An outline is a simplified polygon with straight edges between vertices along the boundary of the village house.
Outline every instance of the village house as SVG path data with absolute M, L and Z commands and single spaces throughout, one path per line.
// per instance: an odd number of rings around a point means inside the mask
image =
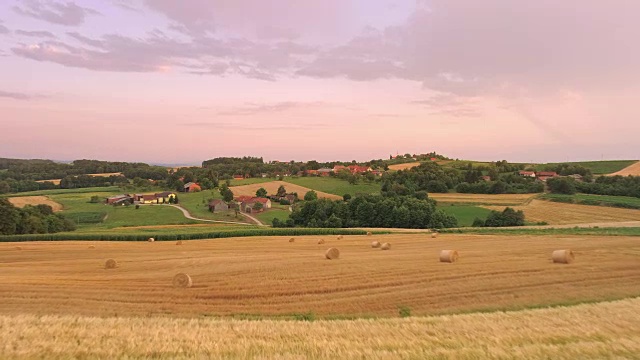
M 330 176 L 333 171 L 333 169 L 327 168 L 320 168 L 322 169 L 318 169 L 317 172 L 318 176 L 325 177 L 326 177 Z
M 138 202 L 144 204 L 156 204 L 158 203 L 158 199 L 157 199 L 155 194 L 144 194 L 139 198 Z
M 197 184 L 193 182 L 190 182 L 186 184 L 183 186 L 184 192 L 198 192 L 202 190 L 200 186 L 200 185 Z
M 215 200 L 210 201 L 208 205 L 209 209 L 210 212 L 223 211 L 229 210 L 229 206 L 223 200 L 217 199 L 213 199 Z
M 133 202 L 133 198 L 129 195 L 123 194 L 119 195 L 117 195 L 109 197 L 106 198 L 105 203 L 109 205 L 113 205 L 124 204 L 128 202 L 131 203 Z
M 525 177 L 530 177 L 534 178 L 536 177 L 536 173 L 533 171 L 519 171 L 518 175 Z
M 541 181 L 546 182 L 546 180 L 550 178 L 556 177 L 559 175 L 555 172 L 543 171 L 536 173 L 536 178 Z
M 311 175 L 316 176 L 318 175 L 318 171 L 316 170 L 308 169 L 310 170 L 306 170 L 305 172 L 307 175 Z
M 348 167 L 352 174 L 360 174 L 368 172 L 373 170 L 369 167 L 365 166 L 353 165 L 348 166 Z
M 157 203 L 161 204 L 164 203 L 170 203 L 170 199 L 173 198 L 174 201 L 176 196 L 177 195 L 173 192 L 167 191 L 163 192 L 154 194 L 157 200 Z
M 261 212 L 271 208 L 272 204 L 270 199 L 254 197 L 241 203 L 241 207 L 242 211 L 249 213 L 256 212 Z M 262 209 L 256 211 L 254 208 L 256 203 L 262 203 Z

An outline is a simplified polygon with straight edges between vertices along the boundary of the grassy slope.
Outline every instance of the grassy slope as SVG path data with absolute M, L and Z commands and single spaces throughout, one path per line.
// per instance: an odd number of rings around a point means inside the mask
M 45 196 L 63 194 L 95 193 L 118 194 L 122 194 L 122 189 L 116 186 L 112 186 L 110 187 L 98 187 L 75 189 L 63 189 L 41 190 L 35 191 L 6 194 L 0 195 L 0 197 L 32 196 Z
M 220 193 L 216 190 L 205 191 L 194 193 L 179 194 L 178 197 L 181 206 L 188 210 L 191 215 L 198 218 L 221 221 L 249 222 L 245 217 L 241 216 L 235 217 L 235 211 L 233 210 L 211 213 L 208 208 L 209 199 L 220 199 L 221 197 Z
M 224 358 L 231 359 L 262 358 L 367 359 L 390 358 L 423 359 L 429 358 L 466 359 L 569 359 L 636 358 L 640 350 L 640 298 L 610 302 L 576 305 L 576 306 L 483 314 L 479 313 L 404 319 L 370 320 L 289 321 L 267 320 L 262 321 L 201 319 L 189 320 L 160 317 L 132 318 L 111 317 L 105 318 L 91 318 L 74 315 L 47 317 L 31 315 L 0 316 L 0 327 L 10 330 L 2 338 L 7 345 L 0 349 L 0 358 L 75 358 L 98 357 L 123 358 Z M 149 333 L 153 334 L 155 341 L 149 341 Z
M 232 187 L 233 186 L 238 186 L 254 184 L 268 182 L 277 180 L 274 178 L 249 178 L 247 179 L 238 180 L 232 179 L 230 183 Z
M 368 183 L 362 182 L 355 185 L 349 184 L 347 181 L 332 177 L 298 177 L 296 178 L 285 178 L 284 181 L 316 190 L 340 196 L 345 194 L 349 194 L 353 196 L 359 193 L 370 194 L 380 193 L 380 183 Z
M 287 210 L 274 208 L 258 214 L 254 214 L 255 217 L 259 219 L 262 223 L 266 224 L 271 225 L 274 218 L 277 218 L 282 221 L 286 221 L 289 217 L 290 212 Z
M 437 208 L 442 210 L 448 214 L 455 216 L 458 220 L 458 225 L 464 227 L 471 226 L 475 218 L 485 219 L 491 211 L 487 209 L 475 206 L 455 205 L 442 205 Z
M 554 200 L 562 202 L 569 202 L 593 205 L 636 208 L 640 209 L 640 198 L 621 196 L 609 196 L 603 195 L 581 194 L 570 195 L 558 194 L 544 194 L 539 197 L 542 199 Z

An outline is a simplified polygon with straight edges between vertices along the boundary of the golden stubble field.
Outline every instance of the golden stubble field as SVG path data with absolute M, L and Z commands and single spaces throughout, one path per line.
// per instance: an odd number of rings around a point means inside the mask
M 288 193 L 296 192 L 301 200 L 307 192 L 313 190 L 299 185 L 298 185 L 282 181 L 272 181 L 268 182 L 238 186 L 234 186 L 230 188 L 236 197 L 239 196 L 255 196 L 256 192 L 261 188 L 267 190 L 268 194 L 276 194 L 280 185 L 284 186 Z M 326 198 L 334 200 L 342 200 L 342 196 L 335 195 L 315 190 L 319 198 Z
M 45 196 L 25 196 L 23 197 L 12 197 L 8 199 L 13 205 L 17 207 L 22 208 L 28 205 L 38 205 L 42 204 L 51 206 L 54 211 L 63 211 L 63 205 L 50 199 L 49 197 Z
M 502 308 L 512 309 L 542 305 L 613 299 L 640 295 L 640 244 L 637 237 L 517 236 L 443 235 L 434 240 L 427 234 L 394 234 L 378 236 L 347 236 L 341 240 L 331 237 L 299 237 L 291 244 L 288 237 L 259 237 L 185 241 L 182 246 L 172 242 L 60 242 L 0 243 L 0 315 L 38 314 L 110 316 L 167 316 L 190 317 L 248 314 L 263 316 L 313 312 L 317 316 L 398 316 L 398 306 L 407 306 L 414 316 Z M 574 249 L 576 262 L 569 265 L 552 264 L 551 251 L 564 248 Z M 172 288 L 172 277 L 179 272 L 187 272 L 193 278 L 193 287 L 188 289 Z M 437 256 L 442 249 L 457 249 L 460 253 L 460 261 L 454 264 L 440 263 Z M 340 260 L 324 259 L 324 250 L 334 246 L 341 250 Z M 370 243 L 374 240 L 391 243 L 391 250 L 372 249 Z M 103 269 L 108 258 L 118 260 L 118 268 L 110 270 Z M 319 238 L 325 238 L 326 244 L 316 244 Z
M 551 225 L 575 224 L 586 223 L 612 223 L 630 221 L 640 221 L 640 210 L 598 206 L 572 204 L 538 200 L 534 200 L 525 205 L 513 206 L 514 210 L 522 210 L 525 215 L 525 219 L 530 222 L 544 221 Z M 504 206 L 484 206 L 489 209 L 501 211 L 504 210 Z

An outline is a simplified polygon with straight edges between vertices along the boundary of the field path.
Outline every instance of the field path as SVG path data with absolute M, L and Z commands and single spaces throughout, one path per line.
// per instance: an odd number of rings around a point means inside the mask
M 640 176 L 640 161 L 637 162 L 619 171 L 609 174 L 606 175 L 609 176 L 615 176 L 617 175 L 626 176 L 630 175 L 635 176 Z
M 168 206 L 174 207 L 180 210 L 184 215 L 188 219 L 207 222 L 218 223 L 232 224 L 241 225 L 252 225 L 246 223 L 230 221 L 214 220 L 207 219 L 197 218 L 191 215 L 188 210 L 178 205 L 168 204 Z M 261 222 L 256 218 L 250 215 L 240 212 L 238 213 L 248 218 L 253 221 L 256 225 L 261 226 L 267 226 Z

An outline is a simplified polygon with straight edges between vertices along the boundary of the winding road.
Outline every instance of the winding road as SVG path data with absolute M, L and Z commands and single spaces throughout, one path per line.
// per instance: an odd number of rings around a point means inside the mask
M 167 204 L 165 205 L 179 209 L 187 219 L 206 222 L 219 223 L 231 224 L 240 225 L 252 225 L 245 223 L 241 222 L 227 221 L 217 220 L 203 219 L 194 217 L 184 208 L 179 205 Z M 250 215 L 245 213 L 239 212 L 239 214 L 253 221 L 256 225 L 265 227 L 266 225 L 261 222 L 256 218 Z

